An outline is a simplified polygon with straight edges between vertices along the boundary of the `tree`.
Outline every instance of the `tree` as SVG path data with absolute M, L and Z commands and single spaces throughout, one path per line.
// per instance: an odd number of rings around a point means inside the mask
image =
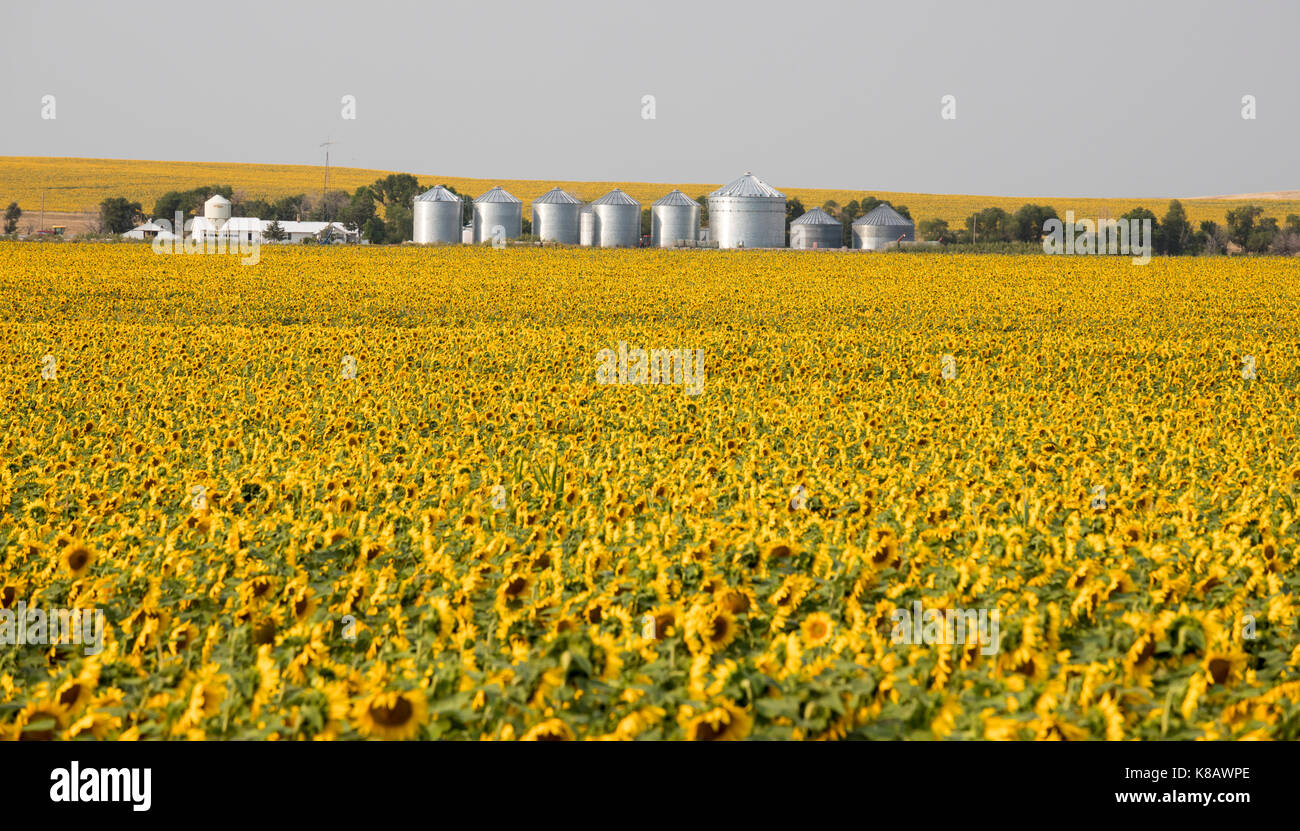
M 344 190 L 332 190 L 326 192 L 322 198 L 313 201 L 307 215 L 310 221 L 325 221 L 330 222 L 339 220 L 350 206 L 350 195 Z
M 389 242 L 398 243 L 413 238 L 413 208 L 399 203 L 393 203 L 386 206 L 384 221 L 386 238 Z
M 786 214 L 785 218 L 787 226 L 794 220 L 803 215 L 806 211 L 799 198 L 792 198 L 786 200 Z
M 287 234 L 280 224 L 278 220 L 273 219 L 268 226 L 264 229 L 263 234 L 267 239 L 273 242 L 279 242 L 287 238 Z
M 1244 248 L 1248 246 L 1249 238 L 1254 230 L 1255 220 L 1264 212 L 1260 206 L 1248 205 L 1237 208 L 1228 211 L 1226 218 L 1229 239 L 1234 243 Z
M 363 230 L 363 236 L 373 244 L 383 244 L 387 238 L 385 225 L 382 219 L 377 216 L 372 216 L 365 224 Z
M 1208 254 L 1215 254 L 1224 252 L 1229 241 L 1228 232 L 1214 222 L 1207 220 L 1201 222 L 1199 235 L 1202 239 L 1203 251 Z
M 5 210 L 3 230 L 4 234 L 13 234 L 16 230 L 22 211 L 17 202 L 11 202 Z
M 1192 251 L 1196 236 L 1190 223 L 1186 218 L 1185 210 L 1179 200 L 1171 200 L 1168 210 L 1160 226 L 1160 233 L 1156 235 L 1156 248 L 1159 253 L 1171 255 L 1182 255 Z
M 709 205 L 707 196 L 702 195 L 695 198 L 695 201 L 701 205 L 700 216 L 701 227 L 708 227 L 709 223 Z
M 1262 253 L 1268 250 L 1274 240 L 1281 232 L 1276 218 L 1268 217 L 1261 220 L 1247 238 L 1247 250 L 1253 253 Z
M 260 198 L 242 200 L 232 204 L 232 215 L 237 216 L 263 218 L 273 217 L 273 210 L 271 204 L 265 200 Z
M 119 234 L 128 231 L 141 221 L 142 217 L 141 205 L 137 202 L 131 202 L 122 197 L 109 197 L 102 201 L 100 207 L 100 217 L 104 227 L 108 232 Z
M 1161 227 L 1155 213 L 1143 207 L 1137 207 L 1121 215 L 1120 220 L 1129 222 L 1130 232 L 1133 227 L 1132 221 L 1137 220 L 1139 229 L 1143 220 L 1149 220 L 1151 224 L 1151 238 L 1147 242 L 1155 247 L 1161 237 Z M 1130 246 L 1135 247 L 1143 241 L 1135 236 L 1130 236 Z M 1103 253 L 1100 248 L 1107 243 L 1099 238 L 1097 244 L 1099 253 Z
M 340 214 L 339 219 L 348 227 L 352 229 L 359 229 L 365 226 L 376 213 L 374 198 L 368 186 L 360 186 L 351 196 L 347 205 Z
M 951 242 L 952 240 L 948 238 L 949 232 L 949 225 L 946 220 L 935 218 L 921 221 L 918 225 L 917 229 L 921 239 L 933 241 L 944 241 Z
M 1002 209 L 997 207 L 990 207 L 968 217 L 965 222 L 965 227 L 970 231 L 975 242 L 1010 242 L 1012 237 L 1012 216 Z
M 271 214 L 269 218 L 282 221 L 300 221 L 302 217 L 302 208 L 306 196 L 301 195 L 284 197 L 277 200 L 271 207 Z
M 1055 209 L 1049 206 L 1042 206 L 1034 204 L 1025 204 L 1018 209 L 1012 217 L 1012 234 L 1015 239 L 1022 242 L 1041 242 L 1044 232 L 1044 226 L 1047 221 L 1059 218 Z
M 386 207 L 397 205 L 405 207 L 410 205 L 414 198 L 421 190 L 417 178 L 409 174 L 393 174 L 378 180 L 370 186 L 375 198 Z

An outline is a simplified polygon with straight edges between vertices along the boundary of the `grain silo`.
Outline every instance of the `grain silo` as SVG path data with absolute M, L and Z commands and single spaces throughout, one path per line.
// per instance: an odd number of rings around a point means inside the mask
M 713 192 L 708 196 L 710 238 L 718 243 L 718 248 L 785 248 L 785 221 L 786 201 L 784 195 L 747 171 L 744 176 Z
M 415 197 L 413 215 L 413 241 L 420 244 L 439 243 L 459 243 L 462 239 L 461 231 L 462 203 L 461 198 L 443 186 L 439 185 Z
M 493 227 L 503 226 L 505 239 L 513 239 L 522 236 L 522 202 L 497 185 L 475 200 L 473 206 L 474 243 L 492 242 L 493 238 Z
M 814 207 L 791 222 L 790 231 L 790 248 L 795 249 L 837 249 L 843 247 L 843 223 L 819 207 Z
M 700 214 L 701 205 L 679 190 L 675 190 L 652 204 L 651 209 L 651 243 L 653 247 L 671 248 L 680 244 L 695 245 L 699 236 Z
M 641 208 L 638 202 L 616 187 L 612 191 L 591 203 L 596 219 L 596 244 L 602 247 L 637 247 L 640 241 L 641 229 Z
M 579 212 L 582 207 L 581 201 L 557 187 L 532 202 L 532 233 L 542 241 L 573 245 L 579 244 Z
M 915 227 L 913 222 L 900 214 L 887 204 L 880 204 L 852 224 L 853 249 L 879 250 L 893 246 L 898 240 L 911 241 L 915 240 Z
M 215 194 L 204 202 L 204 217 L 212 221 L 215 226 L 219 227 L 231 218 L 231 201 L 220 194 Z
M 579 244 L 583 246 L 593 246 L 598 244 L 598 220 L 593 207 L 585 204 L 579 211 Z

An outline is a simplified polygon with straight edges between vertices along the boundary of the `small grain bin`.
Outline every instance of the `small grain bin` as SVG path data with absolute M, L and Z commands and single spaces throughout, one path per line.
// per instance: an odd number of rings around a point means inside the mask
M 790 248 L 803 250 L 816 249 L 838 249 L 844 246 L 843 234 L 844 227 L 842 222 L 819 207 L 814 207 L 791 222 L 790 231 Z

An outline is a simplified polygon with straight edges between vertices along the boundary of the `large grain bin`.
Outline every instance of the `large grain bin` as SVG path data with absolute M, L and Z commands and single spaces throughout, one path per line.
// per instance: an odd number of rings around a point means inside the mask
M 598 220 L 594 208 L 590 205 L 585 205 L 579 211 L 579 244 L 583 246 L 595 246 L 598 242 Z
M 790 248 L 795 249 L 837 249 L 843 247 L 843 222 L 818 207 L 814 207 L 791 222 L 790 231 Z
M 514 239 L 522 236 L 522 202 L 497 185 L 475 200 L 473 207 L 474 241 L 476 244 L 493 241 L 493 228 L 498 225 L 504 227 L 505 239 Z
M 708 196 L 710 237 L 721 248 L 785 248 L 785 195 L 748 172 L 744 176 L 713 192 Z
M 638 247 L 640 240 L 641 218 L 641 204 L 617 188 L 591 203 L 596 219 L 596 244 L 602 247 Z
M 532 233 L 543 241 L 574 245 L 579 244 L 579 212 L 582 207 L 581 201 L 557 187 L 532 202 Z
M 699 235 L 700 215 L 701 205 L 679 190 L 674 190 L 651 205 L 651 245 L 655 247 L 670 248 L 681 244 L 694 245 Z
M 880 250 L 891 246 L 899 240 L 915 241 L 915 227 L 912 221 L 904 217 L 887 204 L 880 204 L 852 224 L 853 247 L 857 249 L 870 250 Z
M 441 185 L 439 185 L 415 197 L 413 213 L 413 241 L 420 244 L 439 243 L 460 243 L 462 238 L 461 231 L 462 205 L 461 198 Z

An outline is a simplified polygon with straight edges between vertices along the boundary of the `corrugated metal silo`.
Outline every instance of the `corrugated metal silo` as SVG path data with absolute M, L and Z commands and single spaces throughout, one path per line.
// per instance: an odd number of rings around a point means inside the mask
M 420 244 L 439 243 L 461 243 L 461 223 L 462 205 L 461 198 L 441 185 L 439 185 L 415 197 L 413 213 L 413 241 Z
M 638 247 L 640 240 L 641 230 L 641 205 L 620 189 L 616 188 L 593 202 L 592 207 L 597 218 L 597 244 L 601 247 Z
M 785 248 L 785 195 L 748 172 L 743 176 L 708 195 L 710 238 L 718 242 L 718 248 Z
M 790 247 L 794 249 L 837 249 L 843 247 L 843 223 L 819 207 L 814 207 L 790 223 Z
M 683 242 L 689 245 L 694 245 L 699 235 L 700 215 L 701 205 L 679 190 L 675 190 L 652 204 L 651 209 L 651 245 L 655 247 L 672 248 Z
M 204 217 L 216 221 L 218 225 L 231 218 L 231 204 L 230 200 L 219 194 L 215 194 L 204 202 Z
M 583 246 L 594 246 L 598 244 L 598 219 L 594 209 L 590 204 L 581 208 L 579 214 L 579 243 Z
M 852 224 L 853 247 L 857 249 L 878 250 L 889 247 L 899 240 L 910 241 L 915 240 L 915 226 L 913 222 L 900 214 L 887 204 L 880 204 Z
M 532 202 L 532 233 L 543 241 L 574 245 L 579 244 L 579 212 L 582 207 L 581 201 L 557 187 Z
M 475 200 L 473 208 L 474 240 L 475 244 L 492 241 L 492 228 L 499 225 L 504 227 L 506 239 L 514 239 L 522 236 L 522 202 L 499 186 L 496 186 Z

